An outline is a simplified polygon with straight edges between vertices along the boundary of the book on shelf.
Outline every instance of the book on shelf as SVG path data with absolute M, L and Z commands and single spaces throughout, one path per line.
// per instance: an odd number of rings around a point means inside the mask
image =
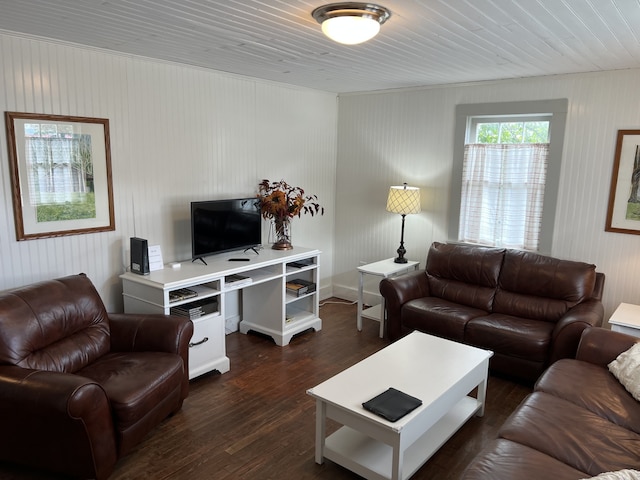
M 244 275 L 238 274 L 233 274 L 231 275 L 225 276 L 225 283 L 230 286 L 238 286 L 252 283 L 252 278 Z
M 316 288 L 316 284 L 313 282 L 301 279 L 294 279 L 286 282 L 286 286 L 287 292 L 296 296 L 301 296 L 310 293 L 315 292 Z
M 288 263 L 288 267 L 289 266 L 296 268 L 302 268 L 313 265 L 314 263 L 314 259 L 312 258 L 307 258 L 309 259 L 305 259 Z
M 218 308 L 218 303 L 217 299 L 206 298 L 200 301 L 196 301 L 170 308 L 170 313 L 174 315 L 187 317 L 193 320 L 201 317 L 205 315 L 211 315 L 209 314 L 219 313 Z
M 181 289 L 174 290 L 169 292 L 169 302 L 171 303 L 183 300 L 190 298 L 197 297 L 198 293 L 192 289 L 186 288 L 179 288 Z

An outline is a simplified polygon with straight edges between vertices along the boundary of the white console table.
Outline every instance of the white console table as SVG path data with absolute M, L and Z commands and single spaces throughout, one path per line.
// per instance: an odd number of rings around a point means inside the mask
M 385 311 L 384 298 L 381 299 L 381 303 L 370 307 L 366 309 L 363 308 L 364 302 L 363 298 L 364 276 L 365 274 L 377 276 L 385 278 L 409 271 L 411 269 L 419 269 L 420 262 L 410 260 L 405 263 L 395 263 L 393 258 L 388 259 L 368 264 L 358 267 L 359 277 L 358 303 L 357 310 L 357 327 L 358 331 L 362 331 L 362 319 L 363 317 L 375 320 L 380 322 L 379 336 L 383 339 L 385 326 Z
M 640 337 L 640 306 L 626 303 L 621 303 L 610 317 L 609 322 L 611 325 L 611 330 L 620 332 L 631 335 L 636 337 Z
M 323 327 L 319 314 L 319 305 L 317 287 L 319 280 L 319 250 L 300 248 L 284 251 L 274 250 L 267 246 L 256 255 L 253 251 L 228 253 L 205 257 L 206 265 L 199 261 L 184 261 L 177 269 L 169 266 L 144 276 L 128 272 L 122 275 L 124 307 L 126 313 L 153 313 L 170 314 L 173 307 L 180 307 L 187 310 L 199 302 L 211 300 L 207 313 L 193 319 L 194 330 L 189 353 L 189 377 L 193 378 L 213 370 L 223 373 L 229 370 L 230 365 L 225 346 L 225 295 L 230 292 L 242 290 L 242 318 L 239 325 L 240 332 L 245 334 L 252 330 L 272 337 L 278 346 L 288 345 L 293 335 L 312 328 L 317 331 Z M 316 284 L 316 289 L 300 296 L 295 296 L 287 292 L 286 282 L 294 279 L 302 279 Z M 197 292 L 197 296 L 178 300 L 173 299 L 171 293 L 184 288 Z M 235 274 L 250 277 L 246 282 L 230 282 L 230 276 Z M 234 258 L 246 258 L 248 261 L 230 261 Z

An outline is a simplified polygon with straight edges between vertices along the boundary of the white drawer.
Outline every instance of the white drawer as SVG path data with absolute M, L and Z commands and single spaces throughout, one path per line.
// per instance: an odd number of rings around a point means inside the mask
M 222 316 L 218 314 L 213 316 L 207 316 L 193 321 L 194 327 L 194 332 L 189 347 L 189 363 L 190 379 L 212 369 L 212 366 L 218 364 L 222 358 L 226 358 L 224 338 L 224 322 Z

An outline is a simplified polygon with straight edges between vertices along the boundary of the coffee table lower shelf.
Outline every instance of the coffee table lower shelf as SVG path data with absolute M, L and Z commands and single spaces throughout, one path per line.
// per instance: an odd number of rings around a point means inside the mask
M 392 480 L 393 450 L 391 446 L 370 437 L 347 426 L 344 426 L 325 439 L 323 453 L 324 457 L 370 480 Z M 455 406 L 404 451 L 402 471 L 402 479 L 408 479 L 470 418 L 483 406 L 476 398 L 465 396 Z

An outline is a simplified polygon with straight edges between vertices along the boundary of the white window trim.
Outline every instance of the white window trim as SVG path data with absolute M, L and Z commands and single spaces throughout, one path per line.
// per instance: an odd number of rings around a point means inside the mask
M 458 238 L 464 152 L 469 117 L 548 114 L 552 115 L 549 133 L 550 142 L 547 172 L 539 247 L 539 252 L 550 255 L 552 251 L 553 234 L 558 195 L 564 137 L 568 105 L 568 99 L 553 99 L 549 100 L 472 104 L 462 104 L 456 106 L 453 157 L 452 180 L 450 191 L 450 203 L 448 219 L 448 233 L 449 241 L 456 242 Z

